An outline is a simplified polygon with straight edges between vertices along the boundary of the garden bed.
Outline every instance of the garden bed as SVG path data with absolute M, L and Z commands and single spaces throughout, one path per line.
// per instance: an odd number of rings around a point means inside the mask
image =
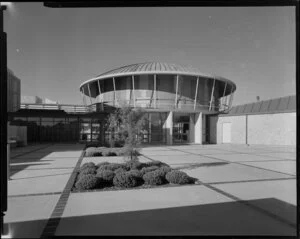
M 137 161 L 129 161 L 125 163 L 113 163 L 103 162 L 96 165 L 92 162 L 85 163 L 80 168 L 71 191 L 74 192 L 108 191 L 117 190 L 140 189 L 157 188 L 190 185 L 197 183 L 197 179 L 190 177 L 184 172 L 172 169 L 169 165 L 159 161 L 155 161 L 144 163 Z

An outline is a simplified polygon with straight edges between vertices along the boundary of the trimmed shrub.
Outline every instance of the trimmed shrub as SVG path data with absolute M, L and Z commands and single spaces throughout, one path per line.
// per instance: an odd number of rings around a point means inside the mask
M 138 161 L 134 160 L 129 160 L 131 161 L 126 162 L 126 166 L 132 170 L 136 170 L 135 169 L 139 170 L 143 168 L 144 166 L 145 168 L 145 164 L 142 163 Z
M 80 190 L 84 190 L 93 189 L 97 187 L 99 182 L 99 180 L 96 176 L 91 174 L 86 174 L 88 175 L 83 175 L 81 178 L 80 176 L 77 182 L 76 181 L 75 187 Z
M 143 178 L 143 173 L 142 175 L 141 171 L 137 170 L 131 170 L 127 172 L 130 174 L 131 174 L 137 178 Z
M 136 179 L 137 181 L 137 186 L 139 186 L 143 184 L 144 184 L 143 174 L 138 170 L 131 170 L 126 173 L 133 175 Z
M 150 167 L 145 167 L 140 170 L 142 174 L 144 174 L 148 172 L 154 171 L 160 168 L 157 166 L 152 166 Z
M 152 185 L 160 185 L 164 183 L 165 181 L 163 177 L 163 175 L 162 177 L 159 171 L 150 171 L 152 172 L 148 172 L 144 174 L 143 179 L 145 182 L 145 184 Z
M 96 167 L 88 167 L 81 169 L 79 172 L 79 177 L 82 177 L 82 175 L 92 174 L 96 174 L 97 170 L 96 172 Z
M 97 166 L 92 162 L 87 162 L 89 163 L 84 163 L 80 168 L 80 170 L 84 170 L 83 169 L 92 167 L 92 168 Z
M 103 169 L 107 170 L 111 170 L 114 171 L 119 168 L 122 168 L 126 170 L 129 169 L 125 166 L 127 165 L 115 163 L 111 163 L 109 164 L 100 166 L 98 169 L 99 170 L 103 170 Z
M 145 164 L 149 167 L 152 166 L 158 166 L 159 167 L 164 166 L 168 166 L 168 165 L 160 161 L 156 161 L 158 160 L 154 161 L 148 162 Z
M 85 157 L 90 157 L 94 156 L 94 153 L 97 152 L 97 148 L 95 147 L 90 147 L 86 149 L 85 152 Z
M 102 181 L 106 183 L 112 183 L 113 179 L 115 175 L 115 173 L 113 171 L 109 170 L 105 170 L 98 172 L 96 175 L 97 178 L 101 178 L 101 182 Z
M 119 168 L 115 170 L 114 173 L 116 174 L 123 173 L 127 172 L 125 168 Z
M 168 166 L 163 166 L 154 171 L 156 172 L 156 170 L 158 174 L 159 173 L 162 177 L 166 177 L 164 176 L 169 172 L 173 170 Z
M 168 182 L 175 184 L 186 184 L 190 183 L 190 177 L 184 172 L 176 170 L 173 170 L 171 171 L 166 174 L 166 178 Z
M 104 165 L 108 165 L 110 163 L 108 162 L 103 162 L 99 163 L 95 166 L 98 168 Z
M 129 188 L 134 187 L 138 184 L 137 183 L 136 177 L 126 172 L 124 173 L 120 173 L 116 174 L 113 180 L 113 184 L 118 187 L 125 188 Z

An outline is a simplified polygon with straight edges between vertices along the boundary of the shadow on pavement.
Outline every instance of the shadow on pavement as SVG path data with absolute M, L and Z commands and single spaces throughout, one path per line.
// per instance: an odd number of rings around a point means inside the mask
M 50 165 L 50 163 L 43 163 L 53 161 L 58 158 L 62 159 L 63 161 L 64 157 L 49 157 L 49 160 L 47 156 L 55 152 L 66 152 L 71 150 L 68 148 L 60 148 L 60 146 L 65 146 L 63 145 L 50 145 L 46 147 L 42 144 L 40 149 L 35 149 L 32 151 L 25 152 L 22 154 L 17 156 L 10 159 L 10 176 L 12 176 L 17 173 L 25 169 L 30 166 L 43 165 Z M 47 157 L 47 159 L 43 158 Z
M 189 206 L 159 209 L 92 215 L 69 217 L 62 218 L 56 231 L 56 235 L 138 235 L 227 235 L 231 235 L 280 236 L 296 236 L 296 228 L 267 215 L 252 209 L 239 202 L 227 202 L 223 203 Z M 266 210 L 270 210 L 289 221 L 295 223 L 296 219 L 296 207 L 292 205 L 274 198 L 267 198 L 263 199 L 245 201 L 248 203 L 263 207 L 267 206 Z M 44 228 L 45 220 L 35 220 L 37 221 L 14 222 L 9 225 L 13 237 L 39 237 Z

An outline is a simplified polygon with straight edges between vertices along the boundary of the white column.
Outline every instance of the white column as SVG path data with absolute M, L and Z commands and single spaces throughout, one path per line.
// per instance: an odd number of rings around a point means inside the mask
M 101 102 L 101 110 L 103 110 L 103 98 L 101 95 L 100 97 L 101 93 L 100 80 L 97 81 L 99 93 L 99 103 Z
M 113 76 L 113 82 L 114 96 L 114 107 L 116 104 L 116 88 L 115 83 L 115 79 Z
M 173 113 L 174 112 L 170 111 L 166 120 L 164 123 L 163 128 L 166 132 L 167 139 L 167 143 L 168 145 L 172 145 L 173 141 Z
M 215 85 L 215 79 L 214 79 L 212 91 L 211 96 L 210 102 L 209 111 L 211 111 L 212 104 L 213 96 Z
M 157 89 L 156 82 L 156 73 L 154 76 L 154 96 L 155 108 L 157 108 L 157 90 L 156 87 Z
M 133 94 L 134 106 L 135 108 L 136 104 L 135 99 L 136 101 L 135 97 L 135 93 L 134 80 L 134 75 L 132 75 L 132 80 Z
M 190 114 L 190 115 L 189 124 L 190 122 L 189 129 L 189 143 L 194 143 L 195 141 L 195 114 L 191 113 L 193 114 Z
M 202 144 L 202 112 L 198 113 L 195 113 L 195 126 L 194 130 L 195 134 L 195 143 L 200 144 Z
M 176 91 L 175 104 L 175 108 L 177 108 L 177 104 L 178 92 L 178 83 L 179 77 L 177 74 L 176 79 Z
M 92 101 L 91 97 L 90 84 L 88 84 L 88 88 L 89 96 L 91 104 L 93 104 Z
M 196 102 L 198 90 L 199 78 L 198 76 L 197 79 L 195 94 L 194 105 L 194 111 L 196 108 Z

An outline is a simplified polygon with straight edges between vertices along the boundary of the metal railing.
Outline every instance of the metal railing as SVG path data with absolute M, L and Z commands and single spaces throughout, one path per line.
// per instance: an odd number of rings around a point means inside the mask
M 30 109 L 53 110 L 62 110 L 68 113 L 80 113 L 99 112 L 107 110 L 116 107 L 120 107 L 124 105 L 131 107 L 141 107 L 147 109 L 157 109 L 161 108 L 176 109 L 184 109 L 185 107 L 190 109 L 194 109 L 194 101 L 186 99 L 178 100 L 176 107 L 174 103 L 174 99 L 159 99 L 155 102 L 149 98 L 144 98 L 140 99 L 136 99 L 135 102 L 133 100 L 113 101 L 108 101 L 96 103 L 87 106 L 83 105 L 59 104 L 36 104 L 38 103 L 26 104 L 22 103 L 20 109 Z M 215 106 L 214 103 L 211 105 L 212 111 L 224 112 L 228 111 L 231 107 L 227 104 L 219 104 L 219 106 Z M 204 102 L 201 104 L 197 102 L 195 110 L 208 110 L 210 105 L 209 102 Z

